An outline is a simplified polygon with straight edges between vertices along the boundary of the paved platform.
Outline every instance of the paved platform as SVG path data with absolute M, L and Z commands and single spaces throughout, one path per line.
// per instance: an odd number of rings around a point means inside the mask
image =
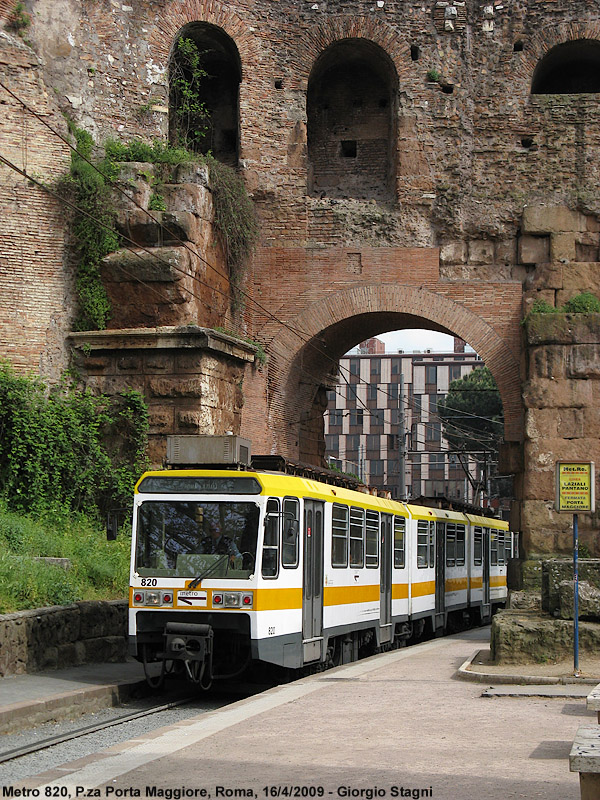
M 16 730 L 26 725 L 30 727 L 51 720 L 67 718 L 110 706 L 117 705 L 145 685 L 143 666 L 134 660 L 123 663 L 112 663 L 90 664 L 59 670 L 10 676 L 0 679 L 0 734 Z
M 399 797 L 432 798 L 439 800 L 506 800 L 510 798 L 574 800 L 579 797 L 578 776 L 569 772 L 569 751 L 578 726 L 592 721 L 583 697 L 561 694 L 550 697 L 537 696 L 532 686 L 523 687 L 528 696 L 484 695 L 492 687 L 457 679 L 458 670 L 473 651 L 484 644 L 487 631 L 475 630 L 379 656 L 277 687 L 223 709 L 185 720 L 26 780 L 19 788 L 37 788 L 43 796 L 87 797 L 162 797 L 168 800 L 231 797 L 271 798 L 306 797 L 384 799 Z M 571 686 L 544 687 L 548 690 L 573 691 Z

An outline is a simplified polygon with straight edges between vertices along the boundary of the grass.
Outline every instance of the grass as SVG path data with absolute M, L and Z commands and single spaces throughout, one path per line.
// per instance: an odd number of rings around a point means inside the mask
M 55 605 L 65 605 L 84 600 L 108 600 L 125 598 L 127 594 L 130 539 L 124 532 L 116 541 L 107 541 L 101 526 L 82 515 L 54 512 L 36 516 L 11 512 L 0 506 L 0 614 Z M 44 556 L 70 559 L 70 569 L 34 560 Z

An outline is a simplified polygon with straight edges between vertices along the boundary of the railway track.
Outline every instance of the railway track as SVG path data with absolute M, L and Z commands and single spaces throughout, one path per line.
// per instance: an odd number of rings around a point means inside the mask
M 37 752 L 44 750 L 59 744 L 119 725 L 179 707 L 196 700 L 198 696 L 189 696 L 134 712 L 127 713 L 103 722 L 85 725 L 70 731 L 52 736 L 21 746 L 0 752 L 0 764 Z

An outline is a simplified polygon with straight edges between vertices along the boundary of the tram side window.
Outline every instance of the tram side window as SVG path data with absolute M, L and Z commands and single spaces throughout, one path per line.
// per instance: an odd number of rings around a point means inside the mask
M 498 537 L 497 532 L 490 531 L 490 563 L 493 567 L 498 565 Z
M 417 567 L 421 569 L 428 567 L 429 531 L 429 523 L 426 521 L 418 521 L 417 532 Z
M 262 559 L 262 576 L 268 578 L 274 578 L 278 575 L 279 555 L 280 510 L 280 501 L 276 498 L 269 498 L 267 502 Z
M 394 567 L 400 569 L 405 568 L 405 540 L 406 520 L 402 517 L 394 516 Z
M 366 564 L 367 568 L 374 568 L 378 567 L 379 561 L 379 553 L 378 549 L 379 541 L 379 513 L 374 511 L 366 511 Z
M 299 560 L 299 501 L 295 498 L 285 498 L 283 504 L 283 525 L 282 548 L 282 566 L 285 568 L 294 568 L 298 566 Z
M 464 525 L 456 524 L 456 566 L 465 566 L 465 552 L 466 530 Z
M 446 566 L 451 567 L 456 566 L 456 526 L 453 522 L 446 525 Z
M 483 532 L 481 527 L 475 527 L 474 532 L 473 562 L 473 566 L 481 566 L 483 562 L 483 556 L 482 558 L 483 548 Z
M 429 567 L 435 567 L 435 524 L 432 520 L 429 524 Z
M 503 532 L 498 532 L 498 565 L 505 565 L 505 541 Z
M 332 515 L 332 567 L 347 567 L 348 563 L 348 547 L 349 525 L 349 507 L 338 504 L 333 504 Z
M 365 510 L 360 508 L 350 507 L 350 566 L 355 568 L 364 567 L 364 540 Z

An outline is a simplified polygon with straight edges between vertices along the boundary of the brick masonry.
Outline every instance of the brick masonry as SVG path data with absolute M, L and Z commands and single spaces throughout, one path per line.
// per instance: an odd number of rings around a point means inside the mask
M 168 60 L 175 37 L 197 23 L 218 28 L 232 40 L 242 70 L 239 97 L 239 169 L 257 206 L 262 237 L 247 274 L 245 308 L 237 318 L 222 304 L 223 276 L 208 272 L 176 279 L 162 272 L 164 302 L 151 302 L 151 291 L 123 280 L 123 265 L 107 264 L 105 277 L 119 310 L 111 327 L 182 325 L 215 326 L 220 316 L 266 346 L 270 358 L 267 369 L 246 368 L 242 399 L 228 409 L 228 420 L 254 441 L 254 449 L 317 459 L 322 397 L 338 356 L 366 336 L 411 324 L 455 333 L 473 345 L 489 365 L 501 389 L 506 417 L 507 463 L 525 477 L 516 482 L 520 492 L 546 489 L 526 489 L 535 461 L 521 443 L 529 423 L 526 411 L 531 383 L 550 400 L 546 384 L 532 374 L 520 320 L 535 298 L 559 305 L 583 289 L 599 290 L 599 185 L 600 111 L 595 94 L 531 95 L 532 74 L 554 45 L 600 38 L 598 11 L 585 0 L 526 0 L 518 4 L 469 0 L 465 4 L 388 0 L 382 6 L 361 0 L 236 0 L 131 0 L 129 4 L 89 0 L 28 0 L 33 25 L 24 33 L 33 48 L 11 33 L 0 36 L 0 78 L 64 132 L 63 111 L 92 133 L 98 145 L 108 138 L 165 137 L 168 129 Z M 53 378 L 67 362 L 66 337 L 74 311 L 71 265 L 64 244 L 63 214 L 54 201 L 2 166 L 0 189 L 4 232 L 0 242 L 2 309 L 0 348 L 20 369 L 33 369 Z M 320 190 L 310 177 L 323 166 L 310 143 L 318 140 L 328 113 L 326 91 L 311 92 L 352 59 L 350 40 L 361 40 L 355 52 L 388 86 L 389 96 L 378 98 L 378 126 L 363 125 L 361 109 L 345 106 L 350 132 L 334 134 L 350 144 L 337 168 L 353 175 L 345 191 Z M 70 153 L 63 143 L 3 92 L 4 114 L 0 120 L 1 153 L 49 179 L 66 170 Z M 169 209 L 198 234 L 190 240 L 223 267 L 219 245 L 202 226 L 210 227 L 210 213 L 183 220 L 181 186 L 169 198 Z M 385 153 L 392 180 L 361 163 L 361 146 L 369 154 Z M 583 420 L 573 412 L 571 424 L 586 438 L 597 436 L 591 406 Z M 595 352 L 576 355 L 577 369 L 595 372 Z M 595 402 L 580 386 L 570 409 Z M 196 301 L 185 301 L 198 278 L 205 281 Z M 0 0 L 0 18 L 13 4 Z M 168 402 L 186 404 L 175 392 Z

